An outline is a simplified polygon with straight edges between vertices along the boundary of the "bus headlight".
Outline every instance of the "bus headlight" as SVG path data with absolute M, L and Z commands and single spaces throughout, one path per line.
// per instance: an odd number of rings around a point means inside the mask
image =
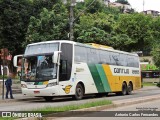
M 23 84 L 21 84 L 22 89 L 23 88 L 27 88 L 27 85 Z
M 51 82 L 53 83 L 49 83 L 47 86 L 47 87 L 51 87 L 57 85 L 57 82 Z

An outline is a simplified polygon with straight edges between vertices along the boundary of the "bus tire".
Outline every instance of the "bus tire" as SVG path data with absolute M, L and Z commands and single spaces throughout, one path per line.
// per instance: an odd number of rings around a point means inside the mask
M 49 102 L 50 101 L 52 101 L 53 97 L 51 96 L 46 96 L 42 98 L 46 99 L 44 100 Z
M 83 86 L 79 83 L 80 84 L 77 84 L 75 92 L 75 96 L 73 98 L 77 100 L 81 100 L 83 98 L 84 94 L 84 90 Z
M 127 86 L 125 82 L 123 82 L 122 87 L 122 93 L 121 91 L 122 95 L 126 95 L 127 93 Z
M 132 93 L 133 87 L 131 82 L 130 81 L 127 87 L 127 95 L 131 95 Z

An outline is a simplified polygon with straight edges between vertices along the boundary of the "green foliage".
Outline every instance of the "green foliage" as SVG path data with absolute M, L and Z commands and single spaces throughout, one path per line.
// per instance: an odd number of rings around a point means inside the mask
M 143 82 L 142 85 L 145 86 L 155 86 L 157 85 L 151 82 Z
M 141 65 L 141 70 L 158 70 L 158 67 L 153 64 L 149 64 L 145 65 Z
M 109 41 L 109 45 L 115 48 L 116 49 L 127 51 L 130 49 L 129 46 L 129 45 L 134 43 L 135 41 L 131 39 L 128 35 L 124 34 L 118 34 L 112 33 L 112 36 Z
M 1 39 L 0 44 L 0 48 L 4 48 L 3 47 L 10 49 L 8 50 L 12 51 L 13 56 L 15 53 L 18 54 L 22 53 L 23 50 L 22 47 L 21 43 L 25 40 L 25 34 L 27 30 L 29 17 L 30 17 L 30 11 L 31 5 L 29 1 L 27 0 L 15 0 L 17 1 L 11 0 L 2 0 L 1 4 L 0 5 L 0 34 L 1 32 L 0 37 Z
M 151 43 L 151 39 L 152 41 L 153 37 L 151 33 L 151 29 L 150 25 L 152 21 L 152 17 L 150 16 L 146 16 L 142 14 L 134 13 L 136 14 L 124 14 L 120 15 L 120 16 L 114 27 L 115 32 L 118 34 L 125 34 L 131 39 L 128 39 L 130 44 L 128 44 L 128 51 L 141 50 L 141 51 L 152 48 L 151 47 L 150 45 Z
M 44 41 L 51 40 L 55 40 L 68 39 L 68 12 L 65 6 L 62 4 L 57 3 L 57 4 L 54 5 L 52 9 L 54 10 L 49 10 L 45 8 L 44 7 L 42 11 L 39 16 L 40 17 L 35 18 L 33 15 L 30 19 L 30 23 L 28 27 L 28 31 L 27 32 L 25 45 L 29 43 Z
M 83 42 L 81 43 L 85 42 L 86 43 L 91 43 L 89 42 L 93 43 L 91 42 L 96 43 L 103 43 L 107 42 L 106 37 L 107 39 L 107 33 L 105 31 L 95 27 L 93 27 L 93 28 L 86 30 L 81 31 L 80 34 L 80 35 L 77 39 L 78 42 Z
M 99 106 L 107 105 L 111 105 L 112 103 L 112 101 L 108 100 L 101 100 L 97 101 L 94 101 L 81 104 L 73 105 L 67 105 L 59 107 L 47 107 L 39 109 L 34 109 L 33 111 L 39 112 L 37 111 L 43 111 L 42 115 L 43 114 L 56 113 L 69 111 L 74 110 L 82 109 L 87 108 Z
M 4 75 L 4 79 L 5 79 L 9 76 L 6 75 Z M 0 75 L 0 79 L 3 79 L 3 75 Z
M 153 57 L 153 59 L 155 63 L 155 65 L 159 67 L 160 70 L 160 46 L 159 42 L 155 42 L 155 44 L 153 46 L 151 53 Z
M 160 87 L 160 82 L 158 82 L 157 85 L 157 87 Z
M 89 13 L 93 14 L 97 12 L 102 12 L 106 7 L 102 2 L 104 1 L 100 0 L 95 0 L 93 3 L 93 0 L 86 0 L 84 4 L 85 7 L 87 7 L 87 11 L 86 9 L 87 13 Z
M 31 0 L 32 2 L 32 12 L 31 16 L 35 16 L 35 17 L 39 16 L 39 15 L 43 9 L 43 8 L 47 8 L 48 10 L 52 10 L 53 5 L 57 3 L 61 3 L 61 0 Z
M 80 23 L 75 25 L 75 29 L 74 29 L 75 31 L 76 41 L 84 43 L 82 42 L 86 42 L 85 43 L 91 42 L 103 44 L 107 44 L 107 43 L 109 39 L 108 39 L 112 30 L 112 26 L 114 23 L 114 17 L 111 15 L 107 15 L 104 13 L 94 13 L 96 14 L 91 14 L 83 15 L 81 16 L 79 22 L 80 20 Z

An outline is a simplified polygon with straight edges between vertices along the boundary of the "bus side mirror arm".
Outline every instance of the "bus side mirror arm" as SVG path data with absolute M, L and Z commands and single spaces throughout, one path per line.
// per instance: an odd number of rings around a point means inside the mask
M 52 57 L 52 62 L 56 64 L 60 65 L 59 60 L 59 56 L 61 52 L 62 51 L 55 51 Z

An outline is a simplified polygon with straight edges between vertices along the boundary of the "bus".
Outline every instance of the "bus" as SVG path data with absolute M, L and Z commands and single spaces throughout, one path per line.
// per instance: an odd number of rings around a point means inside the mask
M 56 40 L 52 41 L 48 41 L 35 43 L 27 45 L 24 55 L 18 55 L 14 57 L 14 66 L 19 68 L 21 64 L 20 75 L 22 94 L 28 96 L 32 96 L 43 97 L 47 102 L 58 96 L 71 96 L 78 100 L 82 99 L 84 96 L 88 94 L 103 95 L 114 92 L 115 93 L 124 95 L 131 94 L 133 90 L 141 88 L 141 79 L 139 59 L 138 55 L 136 54 L 116 50 L 99 45 L 99 47 L 91 44 L 84 44 L 76 42 L 64 40 Z

